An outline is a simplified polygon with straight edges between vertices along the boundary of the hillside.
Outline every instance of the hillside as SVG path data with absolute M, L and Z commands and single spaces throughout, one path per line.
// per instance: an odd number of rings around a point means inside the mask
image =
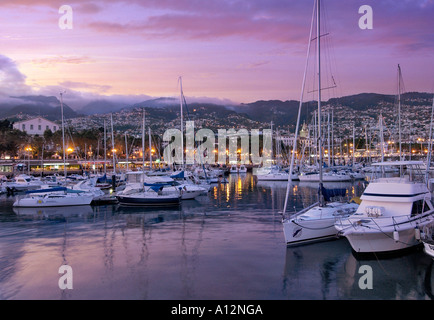
M 16 121 L 33 117 L 40 116 L 52 121 L 61 120 L 61 115 L 60 102 L 55 96 L 21 96 L 17 97 L 10 97 L 17 99 L 18 103 L 15 105 L 10 103 L 8 104 L 0 105 L 0 118 L 5 119 L 9 119 L 12 121 Z M 80 116 L 77 112 L 64 103 L 64 116 L 66 119 L 73 118 Z
M 212 129 L 228 127 L 247 127 L 256 126 L 269 127 L 272 121 L 277 126 L 292 128 L 296 122 L 300 102 L 294 100 L 286 101 L 275 100 L 265 101 L 261 100 L 236 106 L 207 103 L 188 103 L 184 105 L 184 120 L 193 120 L 202 127 Z M 66 119 L 78 119 L 73 123 L 79 123 L 83 126 L 90 126 L 99 125 L 103 118 L 113 112 L 113 119 L 122 119 L 122 128 L 130 128 L 141 122 L 140 110 L 145 109 L 149 120 L 154 127 L 159 126 L 165 127 L 179 122 L 180 116 L 180 108 L 178 98 L 163 98 L 152 99 L 129 105 L 107 100 L 94 100 L 78 113 L 64 103 L 64 113 Z M 335 117 L 349 118 L 349 114 L 354 113 L 355 116 L 364 114 L 376 119 L 378 114 L 382 109 L 393 110 L 397 100 L 397 96 L 372 93 L 362 93 L 323 101 L 323 106 L 328 109 L 332 108 L 336 111 Z M 7 119 L 15 121 L 36 116 L 41 116 L 53 121 L 60 120 L 60 101 L 55 97 L 35 96 L 16 97 L 18 104 L 8 104 L 0 105 L 0 119 Z M 411 92 L 401 95 L 402 105 L 408 108 L 420 106 L 430 106 L 432 102 L 432 94 Z M 301 122 L 311 117 L 311 112 L 317 109 L 317 103 L 313 101 L 302 104 Z M 417 112 L 412 113 L 417 117 Z

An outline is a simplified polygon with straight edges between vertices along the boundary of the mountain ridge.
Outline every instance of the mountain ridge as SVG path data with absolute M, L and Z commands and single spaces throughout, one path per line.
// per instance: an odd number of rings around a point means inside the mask
M 265 123 L 273 123 L 279 126 L 295 123 L 298 114 L 299 100 L 259 100 L 254 102 L 235 105 L 200 102 L 188 103 L 184 105 L 185 119 L 189 120 L 187 116 L 192 115 L 196 118 L 205 117 L 210 114 L 223 118 L 236 114 L 254 121 Z M 86 106 L 78 110 L 74 110 L 64 102 L 64 114 L 66 119 L 89 116 L 96 116 L 111 113 L 128 112 L 135 109 L 140 108 L 157 113 L 159 118 L 166 117 L 170 121 L 179 114 L 179 99 L 168 97 L 161 97 L 142 101 L 138 103 L 128 104 L 117 101 L 102 99 L 90 101 Z M 56 96 L 28 96 L 10 97 L 17 99 L 17 103 L 0 104 L 0 119 L 8 118 L 17 121 L 22 118 L 40 116 L 52 121 L 60 120 L 60 102 Z M 348 107 L 356 112 L 385 104 L 394 104 L 397 100 L 396 95 L 372 93 L 361 93 L 332 99 L 322 102 L 324 106 L 331 105 Z M 432 98 L 432 94 L 423 92 L 409 92 L 401 95 L 401 100 L 403 104 L 415 106 L 422 105 L 427 105 Z M 301 116 L 302 120 L 306 119 L 312 111 L 316 109 L 316 101 L 304 102 Z

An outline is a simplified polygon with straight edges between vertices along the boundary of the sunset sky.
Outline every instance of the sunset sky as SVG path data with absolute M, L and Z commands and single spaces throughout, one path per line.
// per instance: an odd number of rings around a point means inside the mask
M 139 101 L 145 97 L 178 96 L 178 77 L 182 75 L 184 92 L 187 97 L 205 97 L 238 103 L 277 99 L 282 100 L 299 99 L 314 0 L 94 0 L 0 0 L 0 98 L 6 100 L 10 96 L 31 94 L 58 95 L 59 90 L 66 90 L 65 99 L 80 98 L 87 99 L 105 96 L 129 98 Z M 337 95 L 341 96 L 366 92 L 396 94 L 397 65 L 401 64 L 406 91 L 434 92 L 434 0 L 324 0 L 327 27 L 330 32 L 332 59 L 336 69 L 334 76 L 338 83 Z M 363 5 L 370 5 L 373 10 L 373 30 L 359 29 L 359 8 Z M 73 28 L 62 30 L 58 24 L 60 18 L 59 9 L 63 5 L 69 5 L 73 11 Z

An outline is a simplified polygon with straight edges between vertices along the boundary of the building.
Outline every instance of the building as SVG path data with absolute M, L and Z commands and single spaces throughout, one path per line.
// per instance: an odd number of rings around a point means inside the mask
M 308 138 L 309 134 L 308 128 L 305 122 L 304 122 L 302 126 L 302 129 L 301 129 L 299 134 L 300 138 L 304 138 L 304 139 Z
M 46 130 L 49 129 L 54 133 L 56 131 L 60 129 L 60 126 L 56 123 L 48 120 L 41 117 L 37 117 L 35 118 L 14 123 L 13 128 L 22 131 L 26 132 L 27 134 L 34 135 L 38 134 L 39 135 L 43 135 Z

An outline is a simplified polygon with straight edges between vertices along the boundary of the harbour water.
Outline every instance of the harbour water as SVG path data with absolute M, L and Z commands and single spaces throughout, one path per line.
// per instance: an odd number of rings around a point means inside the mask
M 184 201 L 179 209 L 158 209 L 129 208 L 113 205 L 62 208 L 26 209 L 12 209 L 16 196 L 1 195 L 0 201 L 0 300 L 35 299 L 53 300 L 66 299 L 176 300 L 353 300 L 366 299 L 373 300 L 394 299 L 430 300 L 434 298 L 433 260 L 419 249 L 397 256 L 386 258 L 379 257 L 361 258 L 354 255 L 347 240 L 342 239 L 287 249 L 283 236 L 281 216 L 286 190 L 286 182 L 258 182 L 251 173 L 230 175 L 226 184 L 216 184 L 208 194 L 195 200 Z M 290 191 L 288 212 L 297 210 L 314 202 L 317 195 L 317 186 L 295 182 Z M 73 289 L 60 289 L 59 280 L 62 275 L 59 271 L 61 265 L 69 265 L 72 271 Z M 360 196 L 364 189 L 364 182 L 341 183 L 352 196 Z M 365 275 L 363 265 L 371 270 L 372 288 L 364 288 Z

